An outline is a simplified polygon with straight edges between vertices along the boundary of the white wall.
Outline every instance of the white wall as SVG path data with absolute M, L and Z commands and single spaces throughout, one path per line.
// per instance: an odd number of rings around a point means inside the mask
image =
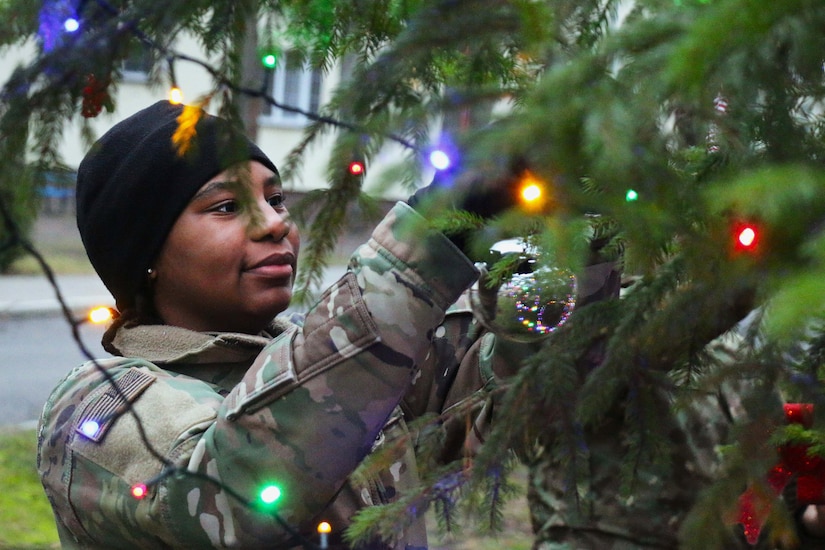
M 145 82 L 130 80 L 120 82 L 114 92 L 115 110 L 112 114 L 104 111 L 89 121 L 96 134 L 100 135 L 116 123 L 133 113 L 157 101 L 168 97 L 170 82 L 164 79 L 163 83 L 152 85 Z M 259 126 L 257 142 L 276 165 L 281 165 L 290 151 L 303 137 L 303 127 L 276 125 L 262 117 Z M 300 172 L 294 181 L 286 182 L 288 189 L 300 191 L 321 188 L 327 185 L 325 174 L 331 147 L 331 137 L 325 137 L 308 151 Z M 180 60 L 175 63 L 176 80 L 184 95 L 184 102 L 193 102 L 211 89 L 211 77 L 205 69 L 194 63 Z M 69 167 L 76 168 L 89 146 L 81 138 L 80 126 L 83 119 L 78 111 L 72 122 L 66 126 L 61 147 L 63 159 Z M 35 47 L 30 43 L 23 46 L 0 50 L 0 83 L 5 83 L 15 66 L 35 55 Z M 191 36 L 181 36 L 174 45 L 172 49 L 199 59 L 204 58 L 197 43 Z M 336 67 L 324 76 L 321 92 L 321 104 L 327 101 L 340 80 L 340 70 Z M 381 170 L 381 165 L 394 162 L 395 154 L 381 154 L 381 160 L 371 166 L 370 173 L 378 174 Z M 394 199 L 409 195 L 405 190 L 393 189 L 384 189 L 381 194 Z M 369 173 L 365 188 L 370 189 Z

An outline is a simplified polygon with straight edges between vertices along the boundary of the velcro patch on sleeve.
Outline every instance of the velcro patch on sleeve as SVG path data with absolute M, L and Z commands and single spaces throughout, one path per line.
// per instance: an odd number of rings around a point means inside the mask
M 294 388 L 298 380 L 291 354 L 291 344 L 296 335 L 297 327 L 283 332 L 266 348 L 266 353 L 260 355 L 253 364 L 250 371 L 261 372 L 255 376 L 256 384 L 250 386 L 244 397 L 233 402 L 231 398 L 227 400 L 228 407 L 226 418 L 231 421 L 237 419 L 241 414 L 253 412 L 262 407 L 267 403 L 277 399 Z
M 87 400 L 76 427 L 76 431 L 85 438 L 97 443 L 102 441 L 111 425 L 146 388 L 156 380 L 154 375 L 133 367 L 114 380 L 114 384 L 106 383 Z

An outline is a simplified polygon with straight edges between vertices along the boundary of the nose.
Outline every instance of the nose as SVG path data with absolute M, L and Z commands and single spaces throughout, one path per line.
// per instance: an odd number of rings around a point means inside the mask
M 258 203 L 257 207 L 252 213 L 248 228 L 249 237 L 253 240 L 262 240 L 270 238 L 279 241 L 285 238 L 290 232 L 292 225 L 289 215 L 286 209 L 276 210 L 265 200 Z

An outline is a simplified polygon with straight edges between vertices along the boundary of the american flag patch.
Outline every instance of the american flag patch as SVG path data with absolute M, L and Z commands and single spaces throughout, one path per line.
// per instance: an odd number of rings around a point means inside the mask
M 149 385 L 156 380 L 155 376 L 133 367 L 117 378 L 113 384 L 106 384 L 105 389 L 102 393 L 88 400 L 75 430 L 86 439 L 96 442 L 100 442 L 112 424 Z

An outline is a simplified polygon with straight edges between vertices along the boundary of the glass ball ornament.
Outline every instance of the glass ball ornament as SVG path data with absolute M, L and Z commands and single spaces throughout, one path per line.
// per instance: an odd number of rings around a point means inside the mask
M 484 327 L 500 336 L 514 341 L 527 342 L 539 341 L 549 336 L 565 323 L 575 308 L 577 285 L 576 277 L 571 271 L 555 267 L 539 265 L 534 253 L 522 250 L 518 269 L 497 288 L 489 288 L 489 277 L 486 264 L 476 264 L 481 272 L 479 279 L 470 291 L 470 302 L 475 317 Z

